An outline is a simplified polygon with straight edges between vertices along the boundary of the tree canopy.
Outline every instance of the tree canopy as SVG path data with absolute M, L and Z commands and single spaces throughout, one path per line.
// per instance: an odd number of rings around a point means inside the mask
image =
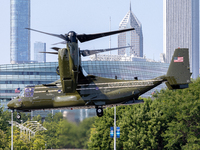
M 33 138 L 33 135 L 29 141 L 29 135 L 24 133 L 24 132 L 21 133 L 19 128 L 15 127 L 14 128 L 13 137 L 13 141 L 14 149 L 24 150 L 35 149 L 45 149 L 45 144 L 47 149 L 48 148 L 87 148 L 87 143 L 90 136 L 90 128 L 91 128 L 94 121 L 94 118 L 88 118 L 84 120 L 78 124 L 71 122 L 70 122 L 65 119 L 63 119 L 63 117 L 62 113 L 56 113 L 56 114 L 52 116 L 52 114 L 48 114 L 43 123 L 42 121 L 42 117 L 39 115 L 32 118 L 33 121 L 37 121 L 43 125 L 47 130 L 43 131 L 36 132 L 35 136 Z M 6 149 L 4 150 L 10 149 L 11 137 L 11 127 L 7 121 L 11 121 L 11 112 L 7 110 L 8 111 L 3 111 L 3 108 L 0 108 L 0 149 Z M 17 112 L 14 112 L 13 116 L 13 120 L 19 122 L 20 124 L 22 119 L 24 123 L 25 122 L 31 120 L 30 115 L 29 113 L 20 113 L 22 118 L 19 120 L 16 118 Z
M 117 141 L 117 149 L 160 149 L 200 149 L 200 107 L 200 103 L 199 99 L 200 95 L 200 78 L 199 78 L 189 85 L 189 88 L 180 90 L 173 90 L 163 89 L 159 92 L 153 95 L 153 100 L 149 98 L 144 100 L 143 104 L 134 105 L 126 106 L 121 106 L 117 107 L 116 124 L 120 129 L 120 137 Z M 109 108 L 105 110 L 103 117 L 95 119 L 94 127 L 91 131 L 91 136 L 88 145 L 89 149 L 107 149 L 105 150 L 113 149 L 113 138 L 110 138 L 110 129 L 113 125 L 114 119 L 113 112 L 114 112 L 113 108 Z

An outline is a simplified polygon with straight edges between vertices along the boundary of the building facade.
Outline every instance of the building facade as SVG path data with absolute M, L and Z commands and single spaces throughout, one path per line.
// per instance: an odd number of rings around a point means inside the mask
M 13 97 L 17 96 L 22 89 L 26 86 L 28 85 L 47 84 L 57 80 L 61 77 L 57 76 L 56 69 L 58 65 L 58 63 L 50 62 L 46 62 L 48 63 L 36 63 L 18 64 L 14 64 L 0 65 L 0 99 L 10 100 Z
M 42 63 L 46 62 L 46 53 L 39 53 L 42 52 L 46 52 L 46 43 L 39 42 L 35 42 L 34 45 L 34 61 L 41 63 L 44 62 Z
M 11 64 L 22 63 L 28 63 L 30 60 L 30 31 L 24 28 L 30 28 L 30 0 L 10 0 L 10 60 Z
M 192 71 L 192 76 L 193 78 L 197 78 L 199 74 L 199 0 L 163 0 L 163 14 L 164 22 L 163 20 L 164 29 L 163 46 L 165 58 L 165 62 L 170 63 L 173 54 L 175 49 L 179 47 L 182 48 L 189 48 L 190 63 L 190 67 Z
M 142 25 L 135 15 L 133 13 L 131 9 L 131 5 L 130 4 L 130 8 L 129 12 L 128 12 L 120 23 L 119 25 L 119 29 L 131 28 L 135 28 L 135 30 L 127 32 L 121 33 L 118 36 L 118 47 L 128 46 L 132 46 L 133 47 L 118 50 L 118 55 L 122 55 L 131 56 L 131 55 L 139 57 L 143 57 L 143 40 Z

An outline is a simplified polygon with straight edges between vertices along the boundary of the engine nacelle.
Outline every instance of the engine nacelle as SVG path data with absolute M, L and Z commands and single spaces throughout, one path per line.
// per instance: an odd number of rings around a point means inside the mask
M 77 81 L 77 76 L 78 72 L 73 70 L 74 66 L 74 64 L 70 55 L 70 53 L 68 49 L 67 48 L 63 48 L 58 51 L 59 70 L 60 80 L 61 80 L 62 88 L 63 93 L 72 93 L 76 91 Z

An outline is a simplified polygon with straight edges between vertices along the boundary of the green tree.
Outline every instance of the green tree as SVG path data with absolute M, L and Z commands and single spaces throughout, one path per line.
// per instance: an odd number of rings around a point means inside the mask
M 48 148 L 59 148 L 58 142 L 59 140 L 58 141 L 58 136 L 57 131 L 59 130 L 58 127 L 58 122 L 46 122 L 46 120 L 43 124 L 43 125 L 47 130 L 39 132 L 42 133 L 40 134 L 44 136 L 44 140 L 46 141 L 47 147 Z
M 58 122 L 62 120 L 63 120 L 63 114 L 60 112 L 56 113 L 55 114 L 53 117 L 53 121 L 55 122 Z
M 1 131 L 0 129 L 0 148 L 4 149 L 9 148 L 9 146 L 8 148 L 9 142 L 7 136 L 2 129 Z
M 7 117 L 6 119 L 5 112 L 2 110 L 5 108 L 1 107 L 0 108 L 0 150 L 1 148 L 3 149 L 7 149 L 9 145 L 10 138 L 9 137 L 10 135 L 9 132 L 10 134 L 9 129 L 9 125 L 8 121 L 9 121 Z
M 71 123 L 66 120 L 63 120 L 59 122 L 58 125 L 57 131 L 58 139 L 59 148 L 78 148 L 80 147 L 80 143 L 78 138 L 77 129 L 77 125 L 75 123 Z
M 185 149 L 200 149 L 200 113 L 199 115 L 200 109 L 200 105 L 199 101 L 200 97 L 200 90 L 199 92 L 200 86 L 200 78 L 199 78 L 192 84 L 190 84 L 190 88 L 180 91 L 177 92 L 175 96 L 179 98 L 179 103 L 177 104 L 176 111 L 174 114 L 174 119 L 170 122 L 168 124 L 169 127 L 164 136 L 165 140 L 167 143 L 165 147 L 169 149 L 176 149 L 180 148 Z
M 150 99 L 145 99 L 145 102 L 142 104 L 127 106 L 123 106 L 117 107 L 117 121 L 116 125 L 120 127 L 121 134 L 119 139 L 117 139 L 117 149 L 160 149 L 200 149 L 200 114 L 199 116 L 200 109 L 200 105 L 199 101 L 200 97 L 200 78 L 199 78 L 191 84 L 190 84 L 189 88 L 181 90 L 173 90 L 163 89 L 159 92 L 156 92 L 153 97 L 154 97 L 153 101 Z M 88 144 L 89 149 L 113 149 L 113 139 L 109 138 L 109 131 L 111 126 L 113 126 L 113 108 L 109 109 L 106 109 L 103 117 L 95 119 L 94 127 Z
M 40 148 L 45 149 L 45 143 L 46 143 L 43 136 L 41 135 L 37 135 L 34 137 L 33 144 L 33 149 L 36 150 L 40 150 L 42 149 Z
M 19 150 L 30 150 L 31 146 L 31 141 L 29 141 L 28 135 L 27 135 L 23 133 L 20 134 L 19 130 L 17 129 L 14 130 L 13 139 L 13 148 Z
M 95 121 L 93 125 L 93 131 L 91 135 L 90 140 L 88 143 L 88 148 L 91 149 L 96 149 L 98 150 L 103 149 L 107 150 L 108 149 L 113 149 L 113 140 L 114 139 L 110 138 L 110 127 L 113 127 L 114 117 L 114 109 L 112 108 L 106 108 L 108 109 L 104 110 L 104 116 L 102 117 L 95 117 Z M 117 111 L 119 111 L 116 116 L 117 120 L 118 120 L 119 120 L 121 113 L 123 110 L 125 108 L 119 107 L 117 107 Z M 118 121 L 117 122 L 117 127 L 118 125 Z M 120 110 L 121 108 L 122 110 Z
M 92 128 L 94 121 L 95 117 L 90 117 L 92 118 L 87 118 L 83 120 L 83 121 L 79 123 L 78 128 L 78 132 L 77 130 L 78 136 L 78 137 L 80 144 L 80 148 L 88 148 L 87 145 L 88 140 L 90 137 L 90 132 L 91 134 L 90 129 Z
M 56 113 L 52 118 L 52 114 L 48 114 L 44 121 L 43 126 L 48 130 L 39 132 L 43 135 L 44 135 L 44 140 L 47 141 L 47 148 L 82 148 L 87 147 L 87 143 L 90 136 L 90 128 L 91 128 L 94 121 L 94 118 L 88 118 L 79 123 L 78 125 L 74 123 L 68 121 L 63 119 L 62 113 Z
M 38 116 L 34 116 L 32 119 L 32 121 L 36 121 L 40 123 L 42 122 L 42 118 L 39 114 Z
M 0 130 L 6 131 L 7 129 L 9 119 L 7 117 L 6 119 L 5 112 L 2 110 L 5 108 L 1 107 L 0 108 Z

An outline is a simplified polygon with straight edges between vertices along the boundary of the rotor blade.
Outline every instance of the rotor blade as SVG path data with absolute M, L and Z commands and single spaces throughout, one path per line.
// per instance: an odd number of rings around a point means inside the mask
M 55 47 L 50 48 L 56 51 L 57 51 L 62 48 Z
M 38 53 L 43 53 L 54 54 L 58 54 L 58 52 L 40 52 Z
M 81 34 L 77 35 L 77 37 L 80 42 L 84 42 L 92 40 L 103 37 L 119 33 L 129 31 L 134 30 L 134 28 L 131 28 L 127 29 L 117 30 L 115 31 L 107 32 L 92 34 Z
M 57 43 L 51 45 L 63 44 L 67 44 L 68 41 L 64 41 Z
M 99 53 L 104 52 L 115 50 L 120 49 L 131 47 L 133 46 L 126 46 L 124 47 L 112 48 L 106 49 L 92 50 L 80 50 L 80 51 L 82 55 L 83 56 L 87 56 Z
M 24 28 L 30 30 L 41 33 L 53 36 L 60 38 L 66 41 L 69 41 L 68 37 L 61 34 L 60 35 L 58 34 L 54 34 L 41 31 L 29 28 Z

